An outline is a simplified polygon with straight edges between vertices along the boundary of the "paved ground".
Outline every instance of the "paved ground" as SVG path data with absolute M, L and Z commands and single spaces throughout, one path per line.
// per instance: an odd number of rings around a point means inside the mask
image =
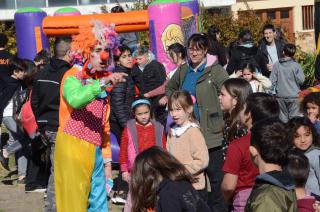
M 0 166 L 0 212 L 39 212 L 43 211 L 44 205 L 44 193 L 24 193 L 24 186 L 16 184 L 17 175 L 17 171 L 15 169 L 13 156 L 10 160 L 10 168 L 15 171 L 9 172 L 7 171 Z M 114 204 L 109 204 L 109 211 L 118 212 L 122 211 L 122 207 L 113 205 Z

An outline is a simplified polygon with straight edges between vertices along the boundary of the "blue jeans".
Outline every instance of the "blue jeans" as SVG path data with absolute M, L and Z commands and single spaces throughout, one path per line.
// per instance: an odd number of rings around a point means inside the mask
M 2 148 L 6 149 L 9 154 L 11 154 L 15 153 L 16 155 L 16 159 L 18 166 L 18 176 L 26 176 L 27 164 L 28 153 L 29 148 L 30 140 L 25 133 L 21 130 L 17 124 L 17 123 L 13 117 L 5 116 L 2 122 L 8 130 L 9 132 L 9 137 L 8 144 Z

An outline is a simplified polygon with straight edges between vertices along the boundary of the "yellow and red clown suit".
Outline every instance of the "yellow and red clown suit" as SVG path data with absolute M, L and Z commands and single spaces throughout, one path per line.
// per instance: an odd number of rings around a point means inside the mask
M 104 169 L 104 163 L 111 162 L 110 135 L 110 130 L 108 121 L 110 110 L 109 99 L 107 94 L 109 90 L 102 86 L 103 78 L 110 73 L 106 71 L 92 72 L 90 68 L 90 53 L 98 43 L 106 48 L 110 47 L 109 53 L 115 49 L 114 43 L 115 39 L 108 39 L 108 35 L 115 38 L 116 34 L 110 27 L 101 27 L 101 22 L 98 27 L 83 27 L 78 35 L 73 36 L 72 51 L 79 53 L 80 52 L 83 58 L 84 65 L 74 65 L 70 70 L 66 72 L 63 78 L 60 91 L 59 127 L 56 140 L 54 164 L 55 170 L 54 174 L 57 212 L 69 212 L 96 211 L 103 212 L 108 211 L 106 184 L 106 179 Z M 104 55 L 101 55 L 101 59 L 105 60 L 108 55 L 104 50 Z M 100 29 L 103 33 L 97 33 Z

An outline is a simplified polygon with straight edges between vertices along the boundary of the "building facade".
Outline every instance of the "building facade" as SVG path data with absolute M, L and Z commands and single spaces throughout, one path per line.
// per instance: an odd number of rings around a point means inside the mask
M 314 0 L 237 0 L 237 2 L 231 6 L 231 10 L 236 14 L 242 11 L 250 9 L 254 10 L 257 16 L 261 17 L 263 21 L 264 20 L 271 19 L 274 24 L 279 26 L 286 31 L 289 37 L 290 41 L 295 42 L 295 44 L 300 46 L 304 51 L 309 52 L 315 52 L 314 27 Z

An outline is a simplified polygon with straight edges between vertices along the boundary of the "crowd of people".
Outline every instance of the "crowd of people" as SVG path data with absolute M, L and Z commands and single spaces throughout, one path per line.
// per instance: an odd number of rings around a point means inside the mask
M 0 162 L 4 169 L 10 170 L 8 161 L 10 154 L 15 154 L 18 172 L 17 184 L 25 184 L 25 192 L 45 192 L 45 211 L 108 211 L 108 195 L 114 204 L 124 204 L 124 212 L 169 212 L 188 211 L 192 212 L 257 211 L 316 211 L 320 195 L 320 92 L 314 92 L 299 98 L 300 89 L 305 78 L 302 68 L 294 59 L 296 47 L 284 39 L 279 39 L 274 26 L 270 24 L 264 25 L 261 42 L 255 44 L 250 30 L 239 31 L 239 39 L 231 43 L 227 50 L 219 41 L 221 32 L 215 27 L 211 27 L 207 33 L 197 33 L 189 36 L 186 46 L 178 42 L 168 46 L 167 55 L 177 67 L 169 73 L 161 62 L 157 61 L 149 48 L 138 44 L 136 35 L 133 42 L 128 35 L 118 35 L 113 28 L 95 20 L 92 27 L 86 26 L 80 27 L 79 34 L 69 37 L 55 37 L 53 57 L 47 50 L 39 51 L 33 62 L 10 55 L 5 48 L 8 38 L 0 33 L 0 106 L 1 122 L 9 132 L 9 139 L 1 142 Z M 115 135 L 120 147 L 118 167 L 112 160 L 110 133 Z M 116 178 L 112 169 L 118 169 Z

